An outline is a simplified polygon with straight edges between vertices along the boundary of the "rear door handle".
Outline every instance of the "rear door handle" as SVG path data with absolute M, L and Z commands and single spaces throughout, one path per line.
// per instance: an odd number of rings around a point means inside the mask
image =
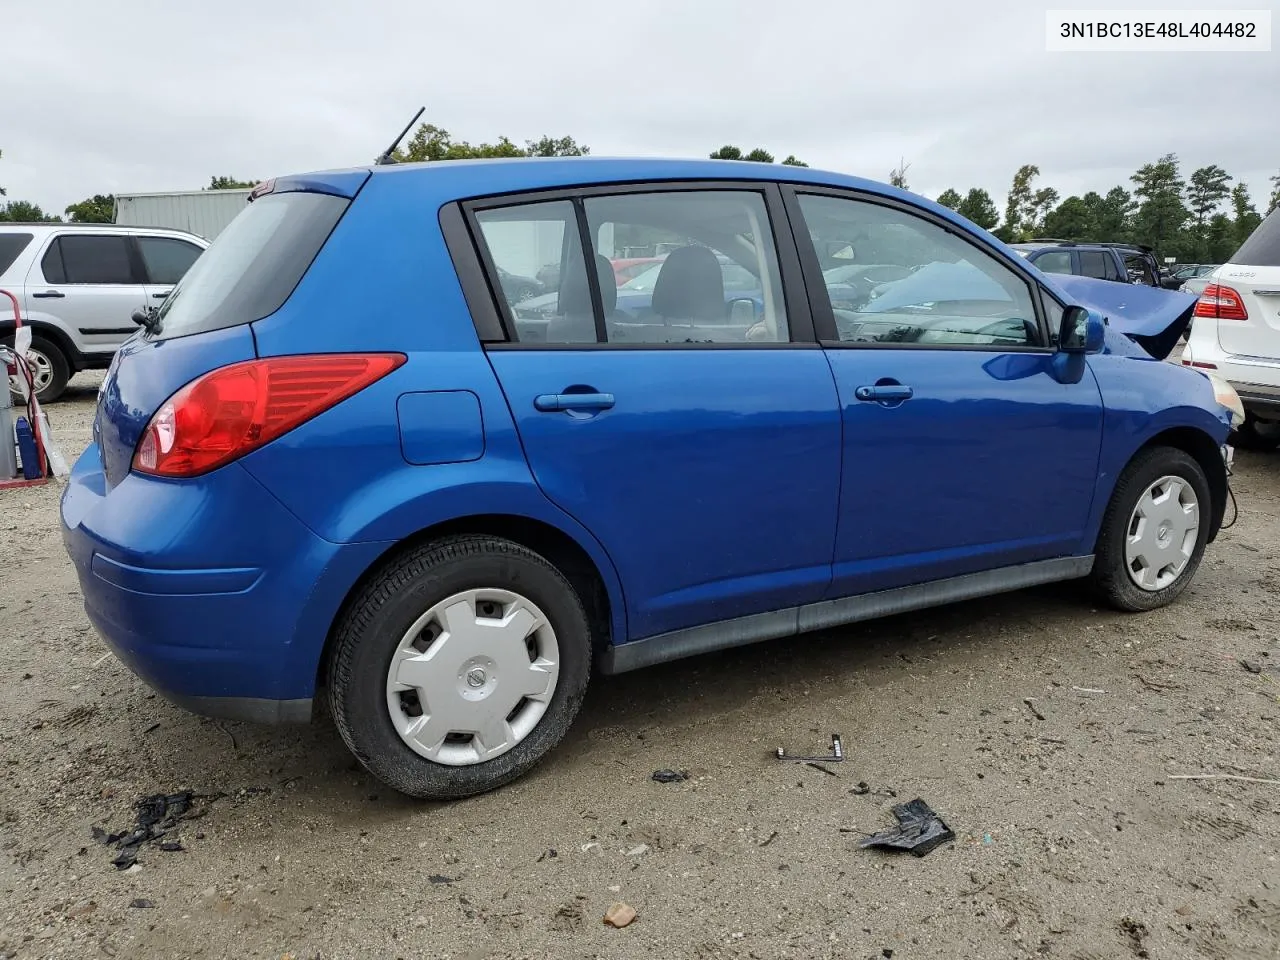
M 913 388 L 905 385 L 879 385 L 875 386 L 860 386 L 855 389 L 855 398 L 860 401 L 904 401 L 913 398 Z
M 616 404 L 614 395 L 606 393 L 573 393 L 569 394 L 548 394 L 535 397 L 534 402 L 535 408 L 542 412 L 577 411 L 598 411 L 612 408 Z
M 59 291 L 53 290 L 48 290 L 41 292 L 32 293 L 33 298 L 46 299 L 52 299 L 63 298 L 67 295 Z
M 151 296 L 157 299 L 164 299 L 168 297 L 171 291 L 155 292 Z

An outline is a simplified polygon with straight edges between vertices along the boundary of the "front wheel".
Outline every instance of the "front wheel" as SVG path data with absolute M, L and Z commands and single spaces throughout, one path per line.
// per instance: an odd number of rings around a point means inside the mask
M 591 663 L 590 629 L 581 601 L 567 579 L 541 556 L 517 544 L 493 537 L 463 536 L 430 543 L 407 552 L 384 568 L 360 593 L 337 627 L 329 674 L 331 710 L 341 737 L 361 763 L 377 778 L 407 795 L 432 799 L 462 798 L 497 788 L 524 774 L 561 740 L 578 712 L 589 678 Z
M 1110 604 L 1124 611 L 1147 611 L 1171 603 L 1187 586 L 1199 565 L 1207 540 L 1212 504 L 1208 482 L 1198 462 L 1183 450 L 1158 446 L 1140 453 L 1122 473 L 1104 517 L 1096 550 L 1092 577 L 1095 588 Z

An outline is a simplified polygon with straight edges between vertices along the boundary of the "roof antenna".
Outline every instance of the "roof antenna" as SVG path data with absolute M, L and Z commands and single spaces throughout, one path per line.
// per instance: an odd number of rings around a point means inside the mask
M 374 161 L 375 165 L 381 165 L 394 164 L 393 154 L 403 139 L 425 111 L 425 106 L 422 106 L 417 112 L 411 120 L 386 150 Z

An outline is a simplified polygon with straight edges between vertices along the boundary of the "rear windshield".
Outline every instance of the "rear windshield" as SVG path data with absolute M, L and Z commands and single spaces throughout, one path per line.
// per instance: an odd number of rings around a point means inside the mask
M 291 192 L 260 197 L 240 212 L 176 285 L 160 310 L 160 337 L 175 337 L 249 323 L 273 314 L 287 300 L 351 201 L 344 198 L 305 192 Z
M 8 269 L 33 238 L 33 234 L 27 233 L 2 233 L 0 237 L 0 276 Z
M 1230 263 L 1239 265 L 1272 267 L 1280 266 L 1280 206 L 1270 213 L 1230 259 Z

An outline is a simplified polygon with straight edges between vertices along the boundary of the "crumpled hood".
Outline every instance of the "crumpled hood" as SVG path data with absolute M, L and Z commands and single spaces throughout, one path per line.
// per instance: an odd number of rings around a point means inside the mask
M 1194 295 L 1144 285 L 1104 280 L 1080 276 L 1055 274 L 1046 278 L 1051 286 L 1057 287 L 1067 304 L 1083 306 L 1107 317 L 1109 326 L 1132 339 L 1154 358 L 1161 361 L 1167 358 L 1188 326 L 1198 298 Z

